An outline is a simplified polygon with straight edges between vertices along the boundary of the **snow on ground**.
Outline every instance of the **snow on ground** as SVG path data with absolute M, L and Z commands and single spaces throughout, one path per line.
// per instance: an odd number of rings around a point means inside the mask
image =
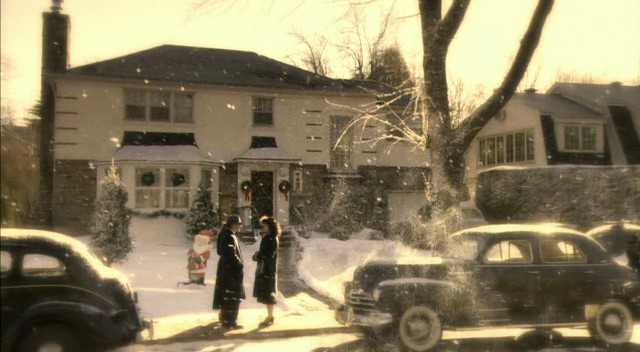
M 135 242 L 135 247 L 127 262 L 113 266 L 126 274 L 137 293 L 143 316 L 154 321 L 154 340 L 166 338 L 194 329 L 211 328 L 211 324 L 217 321 L 217 312 L 211 309 L 218 256 L 213 252 L 209 261 L 205 279 L 206 286 L 177 286 L 178 281 L 187 281 L 186 254 L 192 244 L 184 237 L 185 227 L 182 221 L 171 217 L 154 219 L 134 218 L 131 225 L 131 233 Z M 340 325 L 333 319 L 333 313 L 329 307 L 306 294 L 285 298 L 280 295 L 275 310 L 276 323 L 263 332 L 328 328 L 328 332 L 324 334 L 287 338 L 268 338 L 257 340 L 243 340 L 238 336 L 253 330 L 266 314 L 265 306 L 256 302 L 252 295 L 255 264 L 249 257 L 258 249 L 259 243 L 250 245 L 242 244 L 242 250 L 245 258 L 244 283 L 248 298 L 241 305 L 239 323 L 245 325 L 244 329 L 226 333 L 222 339 L 164 344 L 135 344 L 117 349 L 112 352 L 171 351 L 194 351 L 198 352 L 219 351 L 265 351 L 274 350 L 305 351 L 320 350 L 357 340 L 357 335 L 339 332 Z M 340 302 L 343 300 L 343 282 L 351 280 L 355 267 L 364 261 L 376 258 L 392 258 L 398 260 L 430 257 L 430 253 L 409 248 L 395 242 L 369 240 L 369 231 L 354 234 L 349 241 L 334 240 L 322 233 L 310 233 L 308 238 L 297 238 L 304 251 L 298 269 L 298 276 L 311 288 Z M 518 336 L 524 330 L 512 329 L 486 329 L 476 332 L 481 336 Z M 445 332 L 444 339 L 455 339 L 473 336 L 466 332 Z M 565 336 L 586 336 L 586 329 L 562 329 Z M 640 342 L 640 326 L 636 325 L 633 341 Z
M 185 227 L 183 221 L 172 217 L 148 219 L 136 217 L 132 221 L 130 230 L 134 240 L 134 249 L 126 262 L 113 266 L 126 274 L 138 294 L 142 315 L 147 319 L 153 319 L 155 330 L 152 338 L 145 333 L 144 338 L 157 340 L 179 334 L 188 330 L 209 325 L 217 321 L 217 312 L 211 309 L 218 256 L 212 251 L 205 277 L 206 286 L 192 285 L 176 285 L 181 281 L 187 281 L 186 254 L 192 244 L 184 235 Z M 303 253 L 298 272 L 300 278 L 311 288 L 340 302 L 343 300 L 343 282 L 350 280 L 357 265 L 368 259 L 388 256 L 392 257 L 415 256 L 418 252 L 393 242 L 368 240 L 370 232 L 364 231 L 353 235 L 351 240 L 345 242 L 329 238 L 327 234 L 311 233 L 308 239 L 298 237 Z M 339 324 L 334 320 L 331 308 L 306 294 L 302 293 L 294 297 L 285 298 L 280 294 L 275 312 L 276 324 L 268 329 L 272 331 L 321 328 L 340 328 Z M 219 351 L 234 350 L 238 351 L 263 350 L 271 345 L 282 345 L 277 338 L 246 345 L 232 339 L 235 332 L 230 332 L 227 340 L 214 342 L 208 341 L 162 345 L 133 345 L 117 349 L 118 352 L 146 351 Z M 252 329 L 266 316 L 265 306 L 256 302 L 252 295 L 255 267 L 255 263 L 249 259 L 258 248 L 259 243 L 241 245 L 245 260 L 244 283 L 248 298 L 241 305 L 239 324 Z M 328 347 L 351 341 L 356 338 L 348 334 L 331 334 L 314 337 L 287 339 L 287 346 L 297 351 L 308 351 L 320 347 Z

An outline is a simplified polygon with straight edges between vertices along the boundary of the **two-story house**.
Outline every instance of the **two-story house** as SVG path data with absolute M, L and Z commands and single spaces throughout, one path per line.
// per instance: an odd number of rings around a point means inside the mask
M 552 165 L 619 165 L 640 164 L 640 86 L 624 86 L 618 83 L 601 84 L 557 83 L 544 94 L 539 94 L 532 90 L 522 93 L 516 93 L 500 112 L 489 121 L 475 138 L 466 154 L 466 166 L 465 181 L 473 195 L 476 186 L 477 173 L 499 166 L 513 166 L 536 167 Z
M 366 180 L 381 185 L 384 198 L 388 194 L 396 204 L 403 204 L 403 191 L 412 196 L 424 188 L 424 181 L 411 175 L 427 172 L 428 153 L 400 143 L 389 149 L 388 143 L 357 143 L 373 137 L 382 127 L 373 124 L 364 126 L 356 132 L 345 128 L 358 112 L 376 104 L 376 96 L 356 82 L 332 79 L 250 52 L 220 49 L 165 45 L 103 61 L 46 73 L 46 84 L 53 89 L 52 116 L 42 118 L 51 123 L 53 160 L 52 193 L 52 208 L 53 227 L 82 232 L 88 228 L 101 181 L 112 162 L 116 165 L 129 195 L 128 206 L 141 214 L 160 211 L 185 212 L 191 205 L 199 185 L 210 186 L 213 205 L 225 214 L 239 212 L 247 223 L 252 212 L 261 215 L 273 215 L 284 225 L 289 225 L 293 199 L 308 203 L 315 202 L 314 196 L 334 179 Z M 68 33 L 68 18 L 57 9 L 45 15 L 64 19 L 45 23 L 45 52 L 48 44 L 66 48 L 67 37 L 58 35 L 55 44 L 46 41 L 46 32 Z M 390 218 L 404 210 L 389 210 Z

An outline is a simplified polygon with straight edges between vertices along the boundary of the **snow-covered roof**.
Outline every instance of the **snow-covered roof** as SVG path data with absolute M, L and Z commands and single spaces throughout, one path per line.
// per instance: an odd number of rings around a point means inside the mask
M 201 150 L 197 147 L 192 145 L 181 145 L 159 146 L 155 145 L 149 146 L 128 145 L 120 148 L 113 153 L 113 160 L 117 162 L 129 161 L 142 162 L 184 163 L 200 163 L 223 164 L 223 160 Z
M 270 147 L 268 148 L 254 148 L 248 149 L 244 154 L 234 159 L 237 161 L 262 161 L 281 162 L 286 163 L 297 162 L 302 159 L 296 158 L 292 158 L 288 156 L 285 152 L 280 149 L 276 147 Z

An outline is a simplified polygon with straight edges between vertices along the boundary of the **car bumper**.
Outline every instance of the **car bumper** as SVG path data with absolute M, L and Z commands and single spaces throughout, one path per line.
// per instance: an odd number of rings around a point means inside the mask
M 372 327 L 381 326 L 389 324 L 394 320 L 391 314 L 377 311 L 370 311 L 365 314 L 356 314 L 351 306 L 342 304 L 335 310 L 334 314 L 335 320 L 344 325 L 351 326 L 363 326 Z

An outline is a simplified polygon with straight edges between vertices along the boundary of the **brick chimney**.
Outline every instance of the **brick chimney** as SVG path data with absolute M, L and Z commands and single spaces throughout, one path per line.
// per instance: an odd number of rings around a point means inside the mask
M 70 24 L 69 16 L 62 14 L 62 0 L 53 0 L 50 12 L 43 12 L 42 51 L 40 108 L 39 145 L 40 173 L 38 224 L 42 227 L 49 229 L 53 227 L 53 191 L 54 169 L 53 139 L 55 110 L 55 90 L 49 76 L 54 73 L 62 73 L 67 70 L 68 62 L 68 51 Z

